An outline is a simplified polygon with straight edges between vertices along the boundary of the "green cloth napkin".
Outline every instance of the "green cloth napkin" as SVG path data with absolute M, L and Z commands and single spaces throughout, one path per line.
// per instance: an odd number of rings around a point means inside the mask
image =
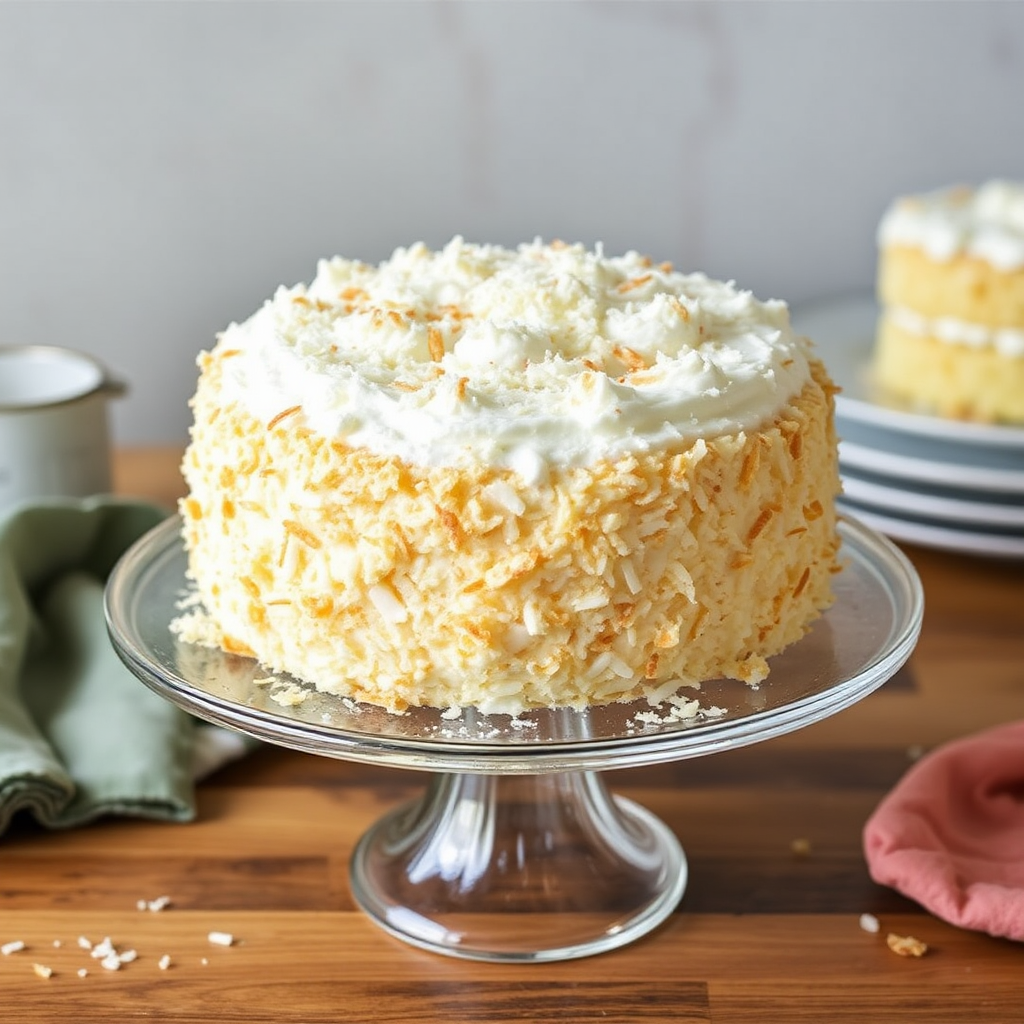
M 108 637 L 103 607 L 104 582 L 121 554 L 138 538 L 167 517 L 167 511 L 142 502 L 102 497 L 79 500 L 58 500 L 19 507 L 0 520 L 0 834 L 17 811 L 25 809 L 47 827 L 70 827 L 109 813 L 183 821 L 194 817 L 195 722 L 190 716 L 148 689 L 123 666 Z

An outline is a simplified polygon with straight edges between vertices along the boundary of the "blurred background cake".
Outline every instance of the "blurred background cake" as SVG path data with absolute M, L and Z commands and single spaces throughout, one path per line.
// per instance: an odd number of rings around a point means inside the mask
M 1024 423 L 1024 185 L 994 179 L 975 190 L 959 187 L 898 199 L 883 216 L 878 233 L 880 253 L 878 291 L 882 308 L 873 368 L 876 384 L 890 395 L 919 410 L 953 418 L 998 423 Z
M 768 675 L 767 659 L 800 638 L 829 601 L 838 548 L 834 504 L 838 481 L 831 382 L 807 340 L 792 332 L 787 308 L 699 274 L 685 275 L 632 252 L 613 258 L 585 247 L 535 242 L 514 250 L 454 240 L 438 252 L 416 244 L 376 266 L 338 258 L 321 262 L 312 285 L 280 289 L 252 318 L 229 327 L 202 358 L 190 444 L 182 467 L 190 492 L 181 505 L 191 573 L 203 605 L 179 624 L 182 635 L 244 654 L 332 693 L 400 710 L 411 705 L 477 707 L 488 712 L 662 697 L 684 685 L 723 675 L 757 683 Z

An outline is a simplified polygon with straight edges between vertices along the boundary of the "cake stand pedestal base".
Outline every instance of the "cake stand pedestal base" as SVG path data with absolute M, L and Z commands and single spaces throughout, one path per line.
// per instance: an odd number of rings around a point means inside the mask
M 436 774 L 423 797 L 390 813 L 366 833 L 357 846 L 351 864 L 351 886 L 356 901 L 376 923 L 402 940 L 437 953 L 476 960 L 534 962 L 589 956 L 629 943 L 661 923 L 674 909 L 685 889 L 688 864 L 672 831 L 654 815 L 631 801 L 611 795 L 596 771 L 571 771 L 536 775 Z

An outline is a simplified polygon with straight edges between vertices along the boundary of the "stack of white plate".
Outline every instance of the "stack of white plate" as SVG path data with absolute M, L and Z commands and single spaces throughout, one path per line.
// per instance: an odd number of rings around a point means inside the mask
M 871 388 L 868 375 L 878 312 L 872 296 L 856 295 L 817 303 L 793 311 L 794 328 L 813 339 L 833 378 L 842 390 L 836 401 L 837 428 L 840 436 L 840 467 L 844 488 L 840 507 L 868 525 L 897 540 L 937 548 L 985 555 L 1024 558 L 1024 428 L 968 423 L 927 415 L 883 401 Z

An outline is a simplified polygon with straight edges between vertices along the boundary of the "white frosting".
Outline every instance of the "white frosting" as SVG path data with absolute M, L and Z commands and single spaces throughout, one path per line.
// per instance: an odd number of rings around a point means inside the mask
M 224 392 L 265 422 L 297 405 L 306 424 L 324 435 L 421 465 L 462 465 L 482 462 L 514 470 L 531 482 L 542 478 L 549 466 L 570 466 L 761 425 L 802 388 L 808 377 L 808 341 L 793 334 L 784 302 L 759 302 L 751 294 L 699 274 L 683 275 L 631 252 L 615 259 L 575 246 L 533 242 L 516 250 L 470 245 L 458 237 L 437 253 L 421 245 L 399 250 L 377 268 L 339 258 L 321 261 L 312 285 L 283 288 L 245 323 L 231 325 L 219 339 L 219 349 L 239 351 L 223 362 Z
M 921 249 L 935 261 L 947 261 L 963 254 L 985 260 L 998 270 L 1008 272 L 1024 267 L 1024 185 L 999 180 L 989 182 L 974 191 L 962 187 L 942 190 L 899 199 L 887 211 L 879 224 L 878 239 L 880 246 L 901 245 Z
M 905 307 L 895 307 L 888 310 L 886 314 L 896 326 L 909 333 L 922 337 L 931 337 L 948 344 L 962 345 L 977 349 L 992 348 L 1005 357 L 1024 357 L 1024 330 L 1004 328 L 996 329 L 950 317 L 927 318 Z

